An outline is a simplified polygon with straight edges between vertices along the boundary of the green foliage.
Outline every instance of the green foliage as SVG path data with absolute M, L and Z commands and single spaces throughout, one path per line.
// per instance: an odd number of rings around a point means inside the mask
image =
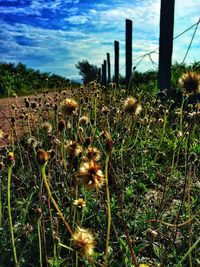
M 99 69 L 96 65 L 90 64 L 87 60 L 83 60 L 81 61 L 77 61 L 79 62 L 75 65 L 76 67 L 79 71 L 79 73 L 82 77 L 83 83 L 86 84 L 87 84 L 92 81 L 100 79 L 99 78 Z
M 42 73 L 38 70 L 30 69 L 32 68 L 27 68 L 24 64 L 20 63 L 16 65 L 12 63 L 0 63 L 0 96 L 8 97 L 14 94 L 20 95 L 24 95 L 40 91 L 44 89 L 56 90 L 65 88 L 69 85 L 70 81 L 69 79 L 66 79 L 58 75 L 47 73 Z

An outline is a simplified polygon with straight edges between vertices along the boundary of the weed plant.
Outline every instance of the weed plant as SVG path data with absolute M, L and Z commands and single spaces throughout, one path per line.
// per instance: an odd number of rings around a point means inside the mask
M 13 107 L 12 134 L 7 146 L 1 148 L 0 181 L 0 266 L 9 266 L 32 267 L 39 266 L 128 266 L 160 266 L 199 266 L 200 262 L 199 246 L 200 218 L 199 200 L 200 180 L 200 149 L 199 136 L 200 108 L 199 103 L 188 103 L 189 96 L 182 96 L 180 103 L 170 99 L 163 101 L 157 95 L 136 89 L 130 96 L 125 90 L 105 88 L 94 82 L 75 90 L 56 93 L 52 96 L 45 95 L 41 98 L 35 96 L 35 101 L 31 102 L 26 98 L 22 107 L 18 108 Z M 16 125 L 22 125 L 20 133 L 16 131 Z M 8 164 L 12 154 L 12 164 Z M 9 178 L 10 186 L 6 186 Z

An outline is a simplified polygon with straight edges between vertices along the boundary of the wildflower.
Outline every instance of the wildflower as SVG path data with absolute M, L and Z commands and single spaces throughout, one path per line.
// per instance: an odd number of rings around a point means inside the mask
M 182 88 L 184 89 L 184 93 L 185 95 L 189 95 L 193 93 L 198 93 L 200 90 L 200 74 L 197 73 L 192 71 L 188 71 L 182 75 L 179 79 L 179 83 Z
M 137 115 L 141 112 L 142 108 L 142 107 L 137 99 L 133 97 L 130 97 L 126 99 L 124 103 L 124 108 L 125 112 L 126 112 L 132 115 Z
M 42 127 L 48 135 L 49 134 L 52 132 L 52 125 L 48 122 L 46 122 L 42 124 Z
M 95 147 L 88 147 L 86 154 L 84 158 L 85 161 L 91 161 L 89 160 L 99 161 L 101 157 L 101 154 L 99 150 Z
M 83 198 L 80 198 L 76 200 L 72 203 L 75 205 L 80 209 L 81 209 L 86 206 L 86 203 Z
M 79 170 L 79 173 L 77 174 L 78 182 L 83 185 L 89 190 L 96 189 L 98 190 L 103 185 L 104 181 L 104 176 L 99 166 L 95 161 L 91 160 L 91 161 L 83 163 Z
M 76 110 L 77 110 L 78 106 L 78 103 L 72 99 L 67 98 L 61 102 L 61 113 L 64 115 L 74 115 Z
M 9 152 L 7 155 L 7 165 L 8 167 L 11 166 L 13 167 L 15 163 L 14 152 Z
M 66 144 L 66 148 L 68 151 L 70 155 L 70 156 L 75 157 L 77 157 L 81 155 L 83 151 L 82 147 L 75 141 L 68 141 Z
M 82 116 L 79 120 L 79 124 L 82 125 L 87 125 L 89 122 L 89 118 L 86 116 Z
M 92 233 L 89 229 L 85 229 L 78 227 L 77 231 L 73 234 L 73 246 L 75 250 L 80 254 L 78 255 L 85 256 L 91 256 L 93 253 L 95 245 L 95 242 L 94 237 Z

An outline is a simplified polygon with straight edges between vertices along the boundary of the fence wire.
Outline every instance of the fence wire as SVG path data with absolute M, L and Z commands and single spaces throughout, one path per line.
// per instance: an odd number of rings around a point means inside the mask
M 196 23 L 192 25 L 188 28 L 173 38 L 173 40 L 177 39 L 178 38 L 187 32 L 195 27 L 195 29 L 190 42 L 185 55 L 183 59 L 182 63 L 184 63 L 188 54 L 190 50 L 194 39 L 199 25 L 200 23 L 200 17 L 199 19 Z M 150 62 L 152 63 L 153 67 L 158 67 L 158 64 L 152 59 L 151 55 L 155 53 L 159 54 L 157 53 L 159 52 L 155 52 L 160 48 L 158 47 L 153 50 L 149 52 L 137 57 L 138 58 L 133 59 L 132 64 L 139 59 L 139 61 L 135 64 L 134 69 L 135 70 L 146 57 L 149 57 Z

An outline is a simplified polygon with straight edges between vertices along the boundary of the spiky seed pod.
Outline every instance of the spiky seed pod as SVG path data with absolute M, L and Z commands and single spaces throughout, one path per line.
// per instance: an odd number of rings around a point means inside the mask
M 104 176 L 99 166 L 95 161 L 92 160 L 88 162 L 84 162 L 81 166 L 77 175 L 78 182 L 88 189 L 89 190 L 95 189 L 98 190 L 101 188 L 104 183 Z
M 90 229 L 85 229 L 78 227 L 77 231 L 73 234 L 73 248 L 77 251 L 80 256 L 85 256 L 87 257 L 92 255 L 94 250 L 95 244 L 95 240 L 93 235 Z
M 82 159 L 85 161 L 91 161 L 89 160 L 99 161 L 101 157 L 101 152 L 95 147 L 88 147 L 88 149 L 87 149 L 85 157 Z
M 47 134 L 50 134 L 52 131 L 52 125 L 48 122 L 46 122 L 42 124 L 42 127 Z
M 180 85 L 184 90 L 184 94 L 189 95 L 191 94 L 200 92 L 200 74 L 197 73 L 192 71 L 188 71 L 182 75 L 179 79 L 179 81 L 178 81 Z
M 79 124 L 83 126 L 88 124 L 89 122 L 89 118 L 86 116 L 82 116 L 79 120 Z
M 125 100 L 124 104 L 124 108 L 125 112 L 129 113 L 129 114 L 137 116 L 135 115 L 137 115 L 141 112 L 142 108 L 142 107 L 139 102 L 135 97 L 129 97 Z
M 73 157 L 77 157 L 82 155 L 83 149 L 76 141 L 68 141 L 66 144 L 66 148 L 69 153 L 69 155 Z
M 66 99 L 62 101 L 60 106 L 61 110 L 61 113 L 64 115 L 70 115 L 68 116 L 74 115 L 76 111 L 78 108 L 78 103 L 72 99 L 66 98 Z

